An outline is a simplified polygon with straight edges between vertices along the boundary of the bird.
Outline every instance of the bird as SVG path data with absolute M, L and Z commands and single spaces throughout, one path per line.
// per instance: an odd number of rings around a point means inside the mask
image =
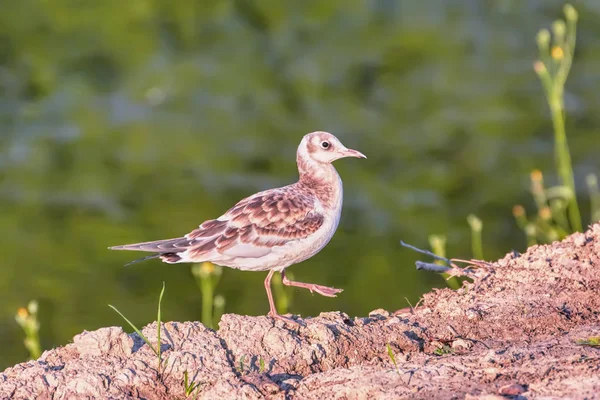
M 241 200 L 218 218 L 205 221 L 197 228 L 182 237 L 109 247 L 108 249 L 153 252 L 149 256 L 133 261 L 129 264 L 158 257 L 167 264 L 208 262 L 245 271 L 269 271 L 264 283 L 270 308 L 268 315 L 275 319 L 290 320 L 277 313 L 271 290 L 271 280 L 275 272 L 280 272 L 283 285 L 303 288 L 327 297 L 335 297 L 342 289 L 289 280 L 285 274 L 286 268 L 310 258 L 322 250 L 334 235 L 340 221 L 343 199 L 342 181 L 332 163 L 336 160 L 348 157 L 367 158 L 363 153 L 346 147 L 332 134 L 321 130 L 304 135 L 296 152 L 298 180 L 292 184 L 259 192 Z

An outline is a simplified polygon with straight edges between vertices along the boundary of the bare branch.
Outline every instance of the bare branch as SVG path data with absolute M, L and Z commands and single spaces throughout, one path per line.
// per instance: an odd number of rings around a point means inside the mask
M 453 277 L 466 277 L 473 278 L 480 273 L 478 269 L 486 269 L 487 267 L 491 267 L 491 264 L 484 261 L 478 260 L 446 259 L 448 258 L 439 256 L 427 250 L 420 249 L 401 241 L 401 245 L 419 253 L 430 256 L 447 264 L 448 265 L 442 265 L 420 261 L 416 261 L 415 263 L 417 270 L 422 270 L 440 273 L 445 273 Z M 455 262 L 466 263 L 472 268 L 462 268 L 456 265 Z M 471 267 L 476 267 L 475 269 Z
M 417 270 L 422 270 L 434 272 L 439 273 L 448 273 L 454 269 L 454 268 L 442 265 L 432 263 L 428 263 L 420 261 L 415 261 L 416 267 Z
M 439 256 L 427 250 L 420 249 L 416 247 L 406 243 L 402 241 L 400 241 L 401 245 L 414 251 L 430 256 L 435 259 L 445 262 L 447 265 L 451 265 L 451 264 L 450 260 L 444 257 Z

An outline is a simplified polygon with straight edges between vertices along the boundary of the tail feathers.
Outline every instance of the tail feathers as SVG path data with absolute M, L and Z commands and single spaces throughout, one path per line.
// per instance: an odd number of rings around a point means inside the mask
M 185 251 L 190 246 L 191 242 L 190 240 L 184 237 L 162 240 L 161 240 L 131 244 L 109 247 L 109 249 L 114 250 L 149 251 L 147 252 L 166 253 L 173 253 Z
M 112 250 L 121 250 L 142 251 L 153 252 L 154 254 L 129 262 L 126 266 L 139 262 L 155 258 L 161 258 L 163 262 L 170 263 L 174 263 L 181 262 L 182 257 L 177 254 L 185 252 L 191 244 L 192 241 L 184 237 L 140 243 L 108 247 Z

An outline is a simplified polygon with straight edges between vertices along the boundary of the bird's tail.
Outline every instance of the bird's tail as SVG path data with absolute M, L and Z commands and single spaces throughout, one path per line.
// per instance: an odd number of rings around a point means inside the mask
M 139 262 L 155 258 L 161 258 L 163 262 L 170 263 L 175 263 L 180 262 L 182 258 L 177 254 L 186 251 L 191 242 L 184 237 L 179 238 L 147 242 L 123 245 L 108 247 L 112 250 L 119 250 L 142 251 L 153 252 L 154 254 L 138 259 L 137 259 L 125 265 L 127 266 Z
M 112 250 L 119 250 L 142 251 L 161 253 L 181 252 L 186 250 L 190 245 L 190 240 L 184 237 L 169 239 L 123 245 L 108 247 Z

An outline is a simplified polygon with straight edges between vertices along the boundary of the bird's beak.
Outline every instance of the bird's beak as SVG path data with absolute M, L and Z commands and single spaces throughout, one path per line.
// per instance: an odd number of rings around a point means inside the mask
M 342 153 L 343 157 L 350 157 L 361 158 L 366 159 L 367 157 L 362 153 L 356 150 L 350 149 L 345 149 Z

